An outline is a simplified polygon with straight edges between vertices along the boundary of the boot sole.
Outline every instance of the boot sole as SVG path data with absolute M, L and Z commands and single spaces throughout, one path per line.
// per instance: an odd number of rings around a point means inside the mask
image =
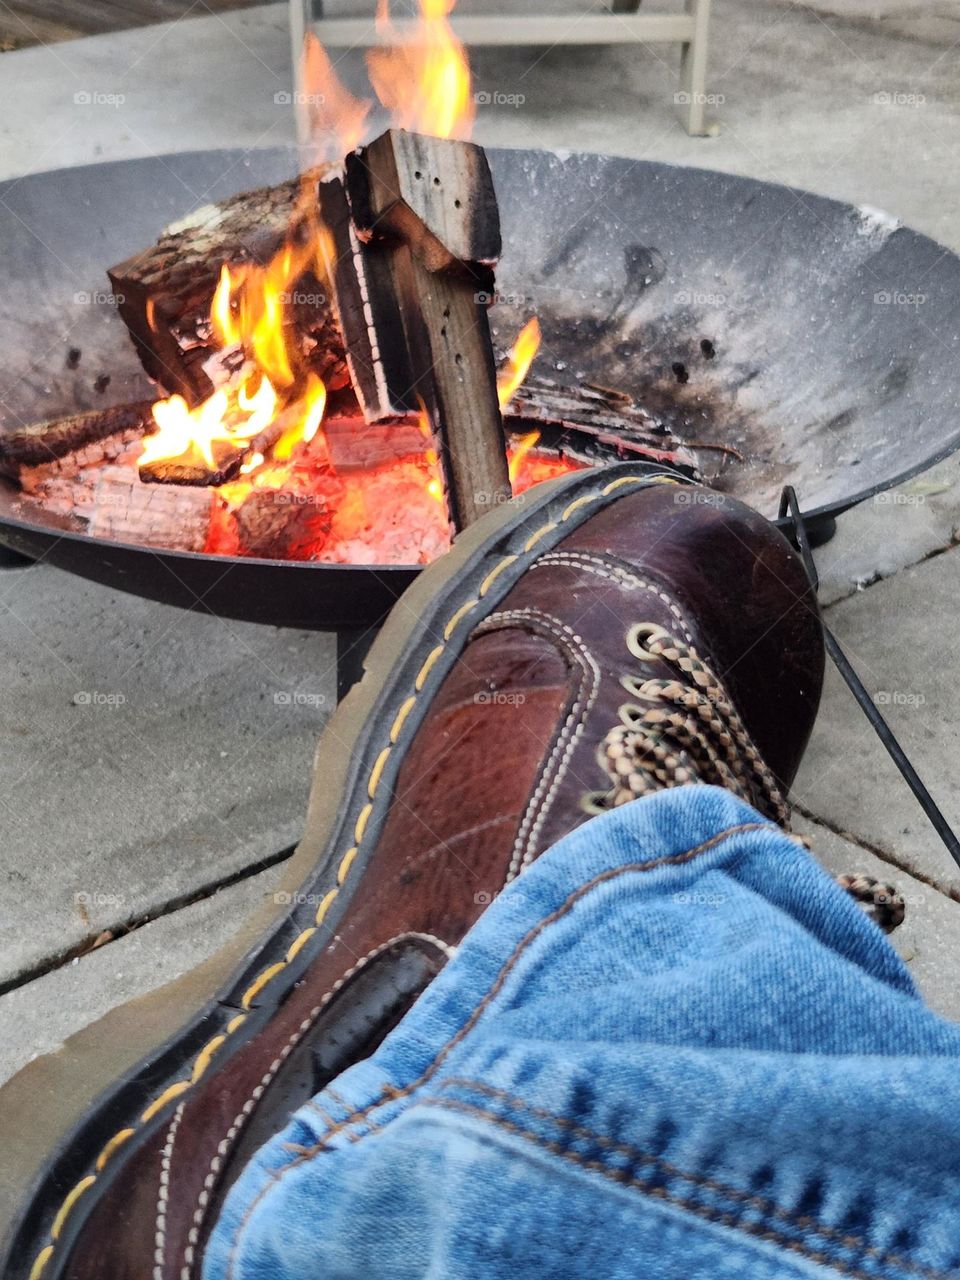
M 337 708 L 319 740 L 304 838 L 285 865 L 272 902 L 251 915 L 223 948 L 187 974 L 112 1011 L 68 1039 L 58 1051 L 32 1061 L 0 1089 L 0 1132 L 3 1136 L 4 1174 L 0 1203 L 3 1274 L 14 1280 L 57 1280 L 72 1238 L 97 1198 L 92 1192 L 115 1149 L 147 1138 L 183 1090 L 183 1067 L 192 1060 L 191 1080 L 199 1079 L 211 1059 L 211 1026 L 223 1033 L 224 1009 L 237 1011 L 226 1027 L 228 1042 L 239 1020 L 237 1045 L 261 1026 L 331 934 L 363 879 L 358 847 L 366 834 L 368 848 L 375 846 L 374 789 L 389 786 L 409 743 L 439 684 L 459 657 L 475 624 L 493 610 L 536 557 L 630 488 L 655 483 L 689 483 L 683 476 L 659 464 L 630 463 L 550 481 L 483 518 L 458 537 L 451 551 L 424 571 L 399 599 L 365 659 L 363 676 Z M 322 906 L 305 914 L 276 902 L 307 895 Z M 128 1093 L 127 1123 L 118 1122 L 117 1099 Z M 388 747 L 381 747 L 384 725 L 392 725 Z M 148 1080 L 153 1100 L 144 1111 L 143 1096 Z

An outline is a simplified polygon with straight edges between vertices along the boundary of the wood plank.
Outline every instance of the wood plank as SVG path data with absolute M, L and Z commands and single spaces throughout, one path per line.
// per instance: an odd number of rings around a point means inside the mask
M 493 293 L 493 264 L 500 252 L 500 226 L 492 180 L 484 151 L 475 144 L 438 139 L 391 129 L 346 159 L 346 186 L 356 235 L 366 247 L 366 259 L 379 255 L 389 264 L 389 278 L 380 279 L 381 297 L 369 292 L 379 282 L 368 272 L 366 281 L 369 306 L 364 308 L 374 347 L 381 340 L 381 317 L 399 312 L 409 367 L 403 385 L 386 398 L 387 404 L 412 394 L 426 410 L 442 472 L 448 513 L 455 530 L 461 531 L 496 503 L 511 496 L 486 301 Z

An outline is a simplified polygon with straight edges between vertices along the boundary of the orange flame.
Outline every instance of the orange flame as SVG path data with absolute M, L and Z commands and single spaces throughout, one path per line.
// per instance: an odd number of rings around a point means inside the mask
M 310 127 L 310 135 L 315 153 L 312 164 L 324 159 L 340 159 L 359 145 L 363 139 L 367 117 L 372 104 L 369 100 L 357 98 L 344 87 L 335 74 L 330 57 L 314 33 L 309 31 L 304 40 L 300 79 Z
M 498 375 L 498 395 L 501 412 L 505 412 L 517 390 L 525 379 L 541 343 L 541 331 L 538 319 L 534 316 L 524 326 L 518 335 L 505 363 Z M 508 461 L 509 478 L 514 489 L 524 460 L 540 439 L 540 431 L 534 430 L 511 443 Z
M 411 34 L 403 35 L 390 23 L 389 0 L 378 0 L 377 27 L 390 42 L 387 47 L 369 50 L 366 59 L 370 80 L 380 101 L 390 112 L 394 126 L 444 138 L 466 138 L 470 136 L 475 115 L 469 64 L 462 42 L 454 35 L 447 18 L 456 0 L 420 0 L 420 20 Z
M 540 347 L 542 334 L 538 318 L 533 317 L 524 326 L 518 335 L 505 363 L 498 374 L 498 395 L 501 412 L 505 411 L 517 390 L 521 386 Z

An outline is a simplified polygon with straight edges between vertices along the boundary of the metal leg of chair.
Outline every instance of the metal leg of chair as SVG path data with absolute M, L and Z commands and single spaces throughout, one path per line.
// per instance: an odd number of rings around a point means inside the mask
M 681 102 L 685 109 L 685 122 L 688 133 L 694 136 L 704 136 L 707 132 L 705 113 L 706 87 L 709 41 L 709 25 L 711 0 L 686 0 L 686 8 L 693 18 L 694 32 L 691 42 L 683 43 L 681 57 Z

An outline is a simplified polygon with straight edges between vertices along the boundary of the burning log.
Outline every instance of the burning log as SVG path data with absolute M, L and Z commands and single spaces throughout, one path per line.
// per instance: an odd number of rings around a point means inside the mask
M 139 401 L 86 412 L 53 422 L 35 424 L 0 434 L 0 473 L 21 482 L 29 471 L 39 468 L 74 471 L 108 458 L 113 448 L 115 457 L 117 443 L 124 445 L 140 437 L 152 424 L 150 401 Z M 62 461 L 63 468 L 56 466 Z
M 586 384 L 562 386 L 529 375 L 515 392 L 505 413 L 505 425 L 510 432 L 527 432 L 539 427 L 547 445 L 562 445 L 566 437 L 571 440 L 574 453 L 583 456 L 590 452 L 585 446 L 590 442 L 623 455 L 639 455 L 686 469 L 694 478 L 699 475 L 695 459 L 661 421 L 635 402 L 632 396 L 619 390 Z
M 102 470 L 92 498 L 88 529 L 91 535 L 109 540 L 167 549 L 201 552 L 205 549 L 211 513 L 212 492 L 192 488 L 141 485 L 133 468 L 109 467 Z
M 390 129 L 372 143 L 347 157 L 345 181 L 321 184 L 321 206 L 333 235 L 339 269 L 333 272 L 337 310 L 358 395 L 367 420 L 377 420 L 423 406 L 429 418 L 443 477 L 449 516 L 457 531 L 511 493 L 498 400 L 496 374 L 486 308 L 493 291 L 493 267 L 501 248 L 499 219 L 492 179 L 485 154 L 479 146 Z
M 313 199 L 302 199 L 303 190 L 313 194 L 322 171 L 316 170 L 278 186 L 243 193 L 216 205 L 208 205 L 168 229 L 155 245 L 112 267 L 108 272 L 121 316 L 128 327 L 146 372 L 171 394 L 180 394 L 192 406 L 204 401 L 243 358 L 237 351 L 220 351 L 211 323 L 211 308 L 222 265 L 267 264 L 287 245 L 315 235 Z M 349 379 L 342 343 L 325 287 L 309 269 L 300 276 L 284 303 L 284 323 L 302 353 L 304 368 L 317 374 L 332 391 L 347 385 Z
M 324 546 L 333 524 L 333 512 L 322 494 L 285 492 L 268 489 L 253 491 L 236 510 L 235 517 L 238 534 L 238 551 L 240 555 L 276 559 L 306 559 L 314 557 Z

